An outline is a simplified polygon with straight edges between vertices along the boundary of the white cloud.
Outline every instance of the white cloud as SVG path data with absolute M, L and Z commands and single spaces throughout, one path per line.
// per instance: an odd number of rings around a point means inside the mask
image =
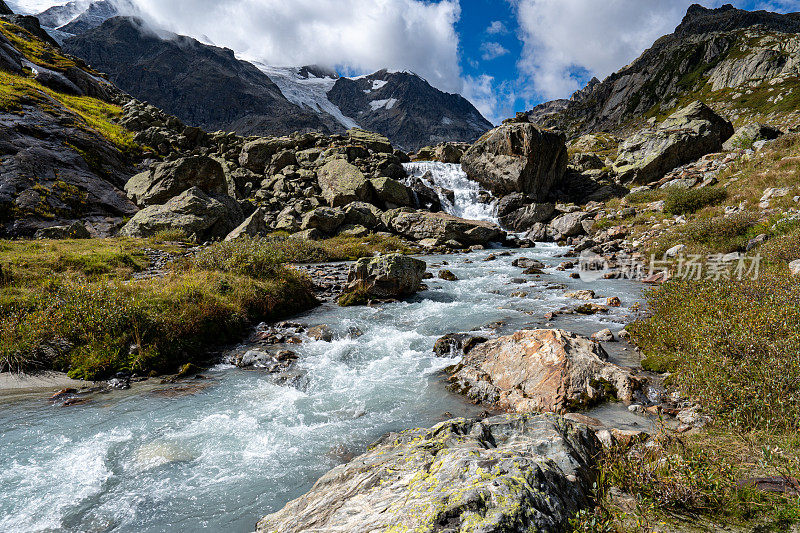
M 688 7 L 699 0 L 604 0 L 601 7 L 596 0 L 516 0 L 516 11 L 524 47 L 518 66 L 524 83 L 530 88 L 525 97 L 535 101 L 541 98 L 549 99 L 566 97 L 579 88 L 581 75 L 588 73 L 601 79 L 630 63 L 658 38 L 673 32 L 684 16 Z M 800 10 L 800 0 L 766 0 L 760 3 L 762 8 L 781 11 Z M 707 0 L 698 2 L 709 7 L 717 7 L 732 0 Z M 742 6 L 746 0 L 733 0 L 734 4 Z
M 495 42 L 485 42 L 481 44 L 480 49 L 482 53 L 482 59 L 486 61 L 492 60 L 496 58 L 500 57 L 509 53 L 509 51 L 499 43 Z
M 508 30 L 505 25 L 502 21 L 496 20 L 497 21 L 492 21 L 485 31 L 489 34 L 494 35 L 500 34 L 504 34 L 508 32 Z
M 460 69 L 458 59 L 458 37 L 454 26 L 460 15 L 459 0 L 443 0 L 433 3 L 416 0 L 165 0 L 135 0 L 147 17 L 156 25 L 177 33 L 195 37 L 206 36 L 214 44 L 234 49 L 240 57 L 280 66 L 318 64 L 343 67 L 346 71 L 369 72 L 382 68 L 407 69 L 416 72 L 438 88 L 452 92 L 461 89 Z

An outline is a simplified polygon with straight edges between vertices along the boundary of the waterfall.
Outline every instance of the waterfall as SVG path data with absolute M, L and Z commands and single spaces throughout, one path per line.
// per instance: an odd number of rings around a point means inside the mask
M 470 220 L 488 221 L 499 225 L 495 212 L 494 200 L 490 205 L 481 200 L 487 196 L 492 197 L 476 182 L 469 179 L 459 164 L 453 164 L 434 162 L 415 162 L 402 165 L 408 174 L 407 185 L 414 178 L 420 178 L 437 193 L 442 204 L 442 208 L 449 214 Z M 429 181 L 422 177 L 429 173 Z

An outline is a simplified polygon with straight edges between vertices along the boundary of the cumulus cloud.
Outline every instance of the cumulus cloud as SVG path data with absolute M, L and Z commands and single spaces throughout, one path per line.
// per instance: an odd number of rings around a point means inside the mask
M 481 44 L 480 49 L 482 53 L 482 59 L 486 61 L 492 60 L 496 58 L 500 57 L 509 53 L 509 50 L 504 47 L 499 43 L 495 42 L 485 42 Z
M 602 79 L 635 59 L 659 37 L 672 32 L 682 19 L 688 7 L 698 0 L 604 0 L 601 8 L 596 0 L 517 0 L 515 5 L 523 44 L 523 51 L 518 64 L 521 76 L 529 89 L 525 97 L 533 101 L 540 99 L 564 98 L 579 88 L 587 76 L 596 76 Z M 758 7 L 784 12 L 800 9 L 800 0 L 763 0 Z M 698 2 L 709 7 L 717 7 L 732 0 L 708 0 Z M 752 7 L 753 1 L 741 0 L 732 2 L 741 7 Z
M 485 31 L 489 34 L 493 35 L 504 34 L 509 32 L 505 25 L 502 21 L 496 20 L 497 21 L 492 21 Z
M 145 19 L 155 27 L 233 49 L 239 57 L 279 66 L 318 64 L 340 68 L 347 72 L 370 72 L 383 68 L 412 70 L 440 89 L 452 92 L 461 91 L 462 83 L 458 52 L 459 40 L 454 26 L 460 16 L 459 0 L 320 0 L 133 0 Z M 37 12 L 65 1 L 29 0 L 11 0 L 27 12 Z
M 455 23 L 461 14 L 458 0 L 442 0 L 436 3 L 413 0 L 185 0 L 166 2 L 162 0 L 134 0 L 144 14 L 153 24 L 177 33 L 196 37 L 203 36 L 215 44 L 233 49 L 240 57 L 280 66 L 300 65 L 312 63 L 339 67 L 349 72 L 369 72 L 382 68 L 407 69 L 418 73 L 440 89 L 457 92 L 461 87 L 458 53 L 458 36 L 455 30 Z

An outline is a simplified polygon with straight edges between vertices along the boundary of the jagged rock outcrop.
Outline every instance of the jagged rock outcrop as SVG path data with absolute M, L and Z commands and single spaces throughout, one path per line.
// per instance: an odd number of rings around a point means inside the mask
M 0 15 L 13 14 L 13 12 L 7 5 L 3 0 L 0 0 Z
M 583 408 L 611 398 L 630 401 L 640 384 L 629 371 L 608 362 L 608 356 L 601 346 L 593 340 L 562 330 L 523 330 L 512 335 L 491 340 L 472 349 L 461 362 L 450 370 L 451 386 L 475 402 L 518 413 L 545 412 L 562 413 Z
M 715 113 L 702 102 L 697 101 L 674 113 L 655 128 L 642 130 L 626 140 L 620 147 L 614 169 L 623 183 L 647 183 L 662 178 L 666 173 L 679 166 L 697 159 L 709 153 L 720 151 L 724 144 L 734 133 L 732 124 Z
M 375 532 L 380 531 L 472 531 L 490 533 L 529 531 L 552 533 L 564 531 L 577 512 L 590 504 L 595 462 L 602 446 L 591 429 L 552 415 L 529 416 L 505 415 L 477 421 L 451 420 L 428 429 L 413 430 L 385 436 L 366 453 L 324 474 L 307 494 L 290 502 L 282 510 L 262 518 L 256 531 L 266 533 L 295 533 L 299 531 Z
M 797 122 L 797 104 L 800 97 L 796 81 L 800 71 L 800 17 L 796 14 L 783 14 L 735 9 L 730 4 L 714 10 L 693 4 L 675 32 L 659 39 L 636 60 L 600 82 L 594 80 L 569 100 L 545 103 L 527 113 L 533 122 L 565 132 L 572 136 L 601 131 L 626 131 L 640 123 L 642 117 L 664 115 L 673 112 L 681 103 L 693 98 L 701 98 L 717 112 L 734 118 L 737 125 L 767 118 L 770 124 L 793 124 Z
M 528 122 L 510 122 L 492 130 L 479 139 L 462 157 L 462 167 L 468 176 L 496 195 L 501 196 L 517 192 L 528 194 L 535 200 L 540 201 L 545 200 L 553 185 L 565 175 L 567 163 L 567 151 L 563 135 L 544 130 Z
M 447 141 L 473 142 L 492 126 L 469 101 L 457 94 L 445 93 L 434 88 L 425 80 L 413 73 L 382 70 L 370 75 L 354 79 L 338 78 L 327 96 L 344 114 L 366 129 L 379 132 L 391 139 L 394 144 L 405 150 L 416 150 L 424 146 Z
M 16 92 L 9 96 L 0 116 L 0 234 L 9 237 L 31 236 L 41 228 L 68 225 L 79 219 L 85 221 L 93 233 L 108 235 L 123 218 L 137 211 L 121 189 L 134 170 L 134 159 L 103 133 L 85 121 L 71 108 L 69 102 L 47 96 L 43 85 L 32 77 L 33 69 L 50 71 L 66 79 L 68 75 L 78 80 L 77 72 L 90 76 L 57 49 L 19 26 L 8 23 L 2 29 L 30 42 L 30 47 L 19 51 L 5 35 L 0 35 L 0 67 L 17 75 L 28 77 L 31 85 L 15 86 Z M 41 60 L 30 52 L 36 49 L 43 50 L 54 64 L 44 67 L 35 63 Z M 33 66 L 29 74 L 21 70 L 22 60 Z M 98 101 L 97 106 L 108 105 Z

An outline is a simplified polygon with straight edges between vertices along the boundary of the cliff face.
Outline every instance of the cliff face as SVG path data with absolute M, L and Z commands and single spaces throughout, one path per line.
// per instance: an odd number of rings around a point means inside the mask
M 797 121 L 796 110 L 800 102 L 800 14 L 778 14 L 761 11 L 751 12 L 736 9 L 729 5 L 718 9 L 708 9 L 695 5 L 690 7 L 683 21 L 675 32 L 658 40 L 634 62 L 600 82 L 594 80 L 570 99 L 542 104 L 529 112 L 532 121 L 567 132 L 571 136 L 601 131 L 616 131 L 628 129 L 651 117 L 662 118 L 691 101 L 700 99 L 719 112 L 728 116 L 737 124 L 758 120 L 780 126 L 786 126 Z

